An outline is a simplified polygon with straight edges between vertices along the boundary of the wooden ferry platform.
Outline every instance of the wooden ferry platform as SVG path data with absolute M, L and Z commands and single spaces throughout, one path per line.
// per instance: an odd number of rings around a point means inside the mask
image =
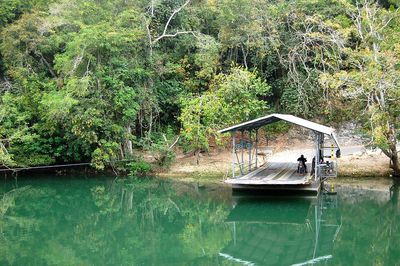
M 263 191 L 276 192 L 280 193 L 285 192 L 294 192 L 297 194 L 301 193 L 311 195 L 317 195 L 320 191 L 321 187 L 319 182 L 314 182 L 313 176 L 308 173 L 304 174 L 297 173 L 297 163 L 279 162 L 273 162 L 263 166 L 248 174 L 237 178 L 230 178 L 225 180 L 225 183 L 230 184 L 235 191 L 239 190 L 243 191 L 245 190 L 254 192 L 254 190 Z
M 224 181 L 232 186 L 234 190 L 262 190 L 294 192 L 309 192 L 312 194 L 318 194 L 320 190 L 322 182 L 328 178 L 337 176 L 337 165 L 335 161 L 335 157 L 340 157 L 340 148 L 335 136 L 333 128 L 322 125 L 300 118 L 291 115 L 279 114 L 274 114 L 256 119 L 233 126 L 219 131 L 221 133 L 230 132 L 232 137 L 232 176 Z M 298 167 L 296 154 L 287 158 L 282 158 L 276 161 L 272 156 L 268 162 L 263 164 L 259 158 L 259 154 L 266 155 L 259 146 L 259 136 L 258 129 L 266 125 L 277 122 L 281 120 L 304 127 L 313 131 L 315 136 L 315 152 L 311 158 L 314 157 L 313 163 L 309 160 L 307 165 L 308 173 L 297 173 L 297 167 Z M 239 141 L 235 140 L 239 137 Z
M 303 174 L 297 173 L 297 163 L 287 163 L 272 162 L 253 171 L 243 176 L 236 178 L 228 179 L 224 182 L 230 184 L 255 185 L 307 185 L 311 184 L 313 180 L 312 176 L 307 173 Z

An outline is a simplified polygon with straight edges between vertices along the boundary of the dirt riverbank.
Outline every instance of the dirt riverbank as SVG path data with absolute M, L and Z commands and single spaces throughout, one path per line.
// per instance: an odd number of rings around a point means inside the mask
M 232 157 L 231 153 L 228 151 L 222 151 L 218 152 L 201 154 L 199 164 L 196 163 L 196 158 L 193 156 L 179 156 L 168 172 L 161 173 L 160 175 L 167 176 L 199 178 L 207 176 L 222 180 L 228 176 L 230 170 Z M 338 165 L 338 176 L 341 178 L 356 178 L 379 177 L 389 177 L 390 172 L 388 159 L 385 155 L 378 152 L 361 152 L 361 151 L 341 156 L 343 157 L 337 159 Z M 278 152 L 273 155 L 274 159 L 281 157 L 284 158 L 291 158 L 295 162 L 300 153 L 306 156 L 313 151 L 298 148 L 296 149 L 286 150 Z M 310 160 L 311 161 L 312 156 L 309 156 Z
M 337 137 L 341 146 L 341 158 L 337 158 L 338 172 L 338 177 L 335 182 L 345 184 L 362 183 L 376 185 L 374 180 L 382 180 L 378 182 L 383 183 L 390 179 L 389 159 L 379 150 L 371 150 L 362 145 L 366 141 L 355 132 L 356 125 L 350 124 L 339 129 Z M 221 182 L 230 175 L 232 158 L 230 147 L 223 149 L 216 149 L 207 153 L 201 153 L 198 164 L 195 156 L 178 153 L 176 160 L 168 172 L 159 173 L 159 176 L 171 177 L 190 181 L 195 180 L 201 182 Z M 315 152 L 314 147 L 314 137 L 310 131 L 297 127 L 293 127 L 286 133 L 276 137 L 272 140 L 261 139 L 261 145 L 272 147 L 272 157 L 265 158 L 266 162 L 271 161 L 296 162 L 297 158 L 302 154 L 308 159 L 309 167 L 311 167 L 311 162 Z

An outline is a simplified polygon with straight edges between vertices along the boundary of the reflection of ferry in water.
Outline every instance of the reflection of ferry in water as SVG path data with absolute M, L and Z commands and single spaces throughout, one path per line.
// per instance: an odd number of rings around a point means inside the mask
M 232 241 L 219 254 L 226 259 L 246 265 L 305 265 L 317 263 L 324 263 L 333 258 L 332 253 L 334 243 L 341 227 L 341 217 L 337 209 L 337 200 L 336 196 L 321 195 L 318 199 L 296 199 L 280 198 L 256 199 L 239 199 L 226 220 L 231 225 L 233 237 Z

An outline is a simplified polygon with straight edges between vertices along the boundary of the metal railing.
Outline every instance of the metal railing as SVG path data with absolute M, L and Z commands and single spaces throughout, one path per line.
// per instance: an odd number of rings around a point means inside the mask
M 329 161 L 329 162 L 322 163 L 317 165 L 318 172 L 318 176 L 322 179 L 331 178 L 337 177 L 337 163 L 333 161 Z
M 250 161 L 238 162 L 233 163 L 233 168 L 235 172 L 235 174 L 238 169 L 239 171 L 239 175 L 234 175 L 235 178 L 238 178 L 249 173 L 259 167 L 260 160 L 258 160 L 255 158 Z M 256 166 L 257 164 L 257 167 Z

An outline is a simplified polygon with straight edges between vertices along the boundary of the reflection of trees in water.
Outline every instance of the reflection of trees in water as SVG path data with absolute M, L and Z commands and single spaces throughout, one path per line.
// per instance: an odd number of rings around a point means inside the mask
M 62 180 L 54 183 L 41 183 L 19 194 L 14 199 L 15 204 L 10 205 L 5 213 L 0 219 L 0 265 L 17 264 L 21 265 L 34 264 L 67 264 L 83 265 L 128 264 L 135 265 L 184 264 L 189 261 L 198 264 L 214 265 L 228 262 L 217 255 L 232 242 L 231 225 L 225 222 L 231 212 L 229 206 L 230 199 L 229 190 L 217 189 L 199 188 L 192 184 L 143 180 L 116 183 L 91 180 L 68 181 Z M 375 198 L 370 199 L 364 195 L 357 200 L 350 202 L 339 194 L 339 210 L 344 223 L 334 243 L 332 260 L 328 262 L 336 265 L 377 264 L 395 265 L 400 259 L 397 249 L 400 243 L 400 235 L 399 220 L 400 216 L 398 188 L 392 190 L 391 200 L 384 202 Z M 292 231 L 291 236 L 305 232 L 315 232 L 315 225 L 312 221 L 316 211 L 311 211 L 307 216 L 303 231 Z M 330 221 L 336 219 L 336 213 L 325 211 L 321 220 Z M 322 241 L 325 234 L 322 230 L 318 239 Z
M 26 217 L 34 217 L 37 221 L 37 229 L 25 235 L 17 231 L 14 225 L 9 229 L 15 241 L 5 246 L 13 248 L 6 253 L 13 257 L 0 258 L 0 264 L 9 264 L 15 261 L 19 264 L 93 264 L 97 265 L 112 264 L 150 264 L 157 265 L 164 262 L 192 261 L 205 259 L 214 260 L 219 251 L 231 237 L 223 221 L 229 210 L 227 204 L 209 197 L 209 193 L 199 193 L 193 186 L 150 180 L 137 180 L 139 181 L 107 184 L 103 182 L 94 182 L 70 184 L 49 185 L 37 190 L 44 193 L 24 194 L 12 211 Z
M 212 200 L 208 195 L 200 194 L 197 187 L 185 184 L 163 182 L 159 183 L 153 181 L 143 182 L 139 185 L 146 189 L 140 190 L 136 189 L 128 184 L 128 186 L 121 186 L 121 191 L 118 195 L 121 199 L 121 207 L 125 212 L 134 217 L 143 232 L 149 232 L 162 235 L 165 232 L 172 230 L 171 234 L 175 236 L 176 245 L 180 247 L 181 252 L 177 252 L 193 258 L 205 256 L 212 258 L 230 237 L 230 235 L 223 222 L 228 213 L 228 209 L 226 205 L 220 203 Z M 150 254 L 158 253 L 159 243 Z M 154 236 L 150 239 L 159 239 L 163 236 Z
M 15 188 L 0 195 L 0 265 L 2 258 L 11 263 L 15 260 L 17 255 L 21 249 L 21 239 L 27 239 L 32 232 L 38 227 L 38 221 L 35 219 L 22 216 L 15 212 L 14 209 L 18 198 L 24 195 L 37 193 L 39 192 L 28 186 L 19 188 Z M 16 234 L 19 237 L 15 237 Z
M 124 232 L 124 236 L 120 238 L 130 243 L 124 249 L 140 250 L 140 256 L 136 254 L 134 260 L 139 262 L 149 258 L 153 264 L 163 260 L 178 260 L 182 256 L 187 259 L 205 256 L 210 257 L 215 256 L 230 236 L 229 231 L 225 230 L 226 226 L 222 223 L 228 211 L 226 205 L 216 202 L 198 193 L 195 189 L 174 183 L 164 182 L 154 182 L 154 180 L 140 180 L 133 183 L 114 184 L 110 188 L 96 187 L 92 189 L 92 196 L 96 205 L 100 209 L 97 218 L 97 222 L 112 223 L 117 220 L 119 225 L 113 231 Z M 121 254 L 116 260 L 125 260 L 126 254 Z
M 392 187 L 390 194 L 390 199 L 385 202 L 375 200 L 362 197 L 357 202 L 357 204 L 349 204 L 345 201 L 341 200 L 341 211 L 344 219 L 343 222 L 342 232 L 338 240 L 338 245 L 335 246 L 335 258 L 334 263 L 344 265 L 354 264 L 361 265 L 396 265 L 400 260 L 400 255 L 397 250 L 400 244 L 400 226 L 399 191 L 399 187 Z
M 386 214 L 389 218 L 384 230 L 389 240 L 387 244 L 387 256 L 390 262 L 400 264 L 400 255 L 398 254 L 400 243 L 400 214 L 399 193 L 400 187 L 397 183 L 391 187 L 391 200 L 389 205 L 387 208 Z

